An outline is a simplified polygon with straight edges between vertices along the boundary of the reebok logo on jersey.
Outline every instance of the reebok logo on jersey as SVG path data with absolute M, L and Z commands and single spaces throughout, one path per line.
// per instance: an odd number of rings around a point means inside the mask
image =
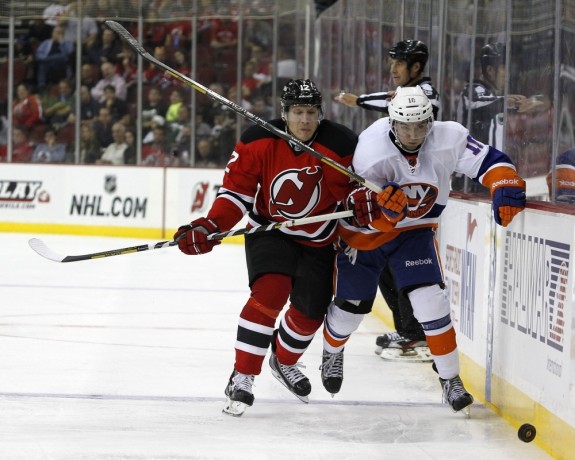
M 561 180 L 559 180 L 559 184 L 560 186 L 571 187 L 575 187 L 575 181 Z
M 281 216 L 287 219 L 294 219 L 306 217 L 313 210 L 320 200 L 320 183 L 323 177 L 322 169 L 316 166 L 314 167 L 306 167 L 300 170 L 294 169 L 287 170 L 275 177 L 270 186 L 270 201 L 269 208 L 271 216 Z
M 431 258 L 427 258 L 425 259 L 409 260 L 405 262 L 405 267 L 410 267 L 422 265 L 431 265 L 433 262 Z
M 503 179 L 493 183 L 491 187 L 493 189 L 497 188 L 501 186 L 519 186 L 519 180 L 517 179 Z

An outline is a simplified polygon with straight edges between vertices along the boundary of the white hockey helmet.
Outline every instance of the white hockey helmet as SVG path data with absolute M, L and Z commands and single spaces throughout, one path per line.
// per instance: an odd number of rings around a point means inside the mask
M 433 108 L 431 103 L 419 85 L 414 87 L 398 87 L 393 98 L 388 105 L 389 120 L 406 123 L 419 122 L 429 119 L 433 117 Z

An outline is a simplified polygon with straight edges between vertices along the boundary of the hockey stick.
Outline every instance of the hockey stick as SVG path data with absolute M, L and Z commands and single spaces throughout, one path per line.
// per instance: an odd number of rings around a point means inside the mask
M 99 252 L 79 255 L 62 255 L 55 252 L 48 248 L 42 240 L 35 238 L 29 239 L 29 245 L 36 253 L 45 258 L 55 262 L 73 262 L 97 259 L 169 247 L 179 244 L 177 240 L 169 241 L 164 241 Z M 244 228 L 223 232 L 208 234 L 208 240 L 219 240 L 232 236 L 256 233 L 297 226 L 349 217 L 353 216 L 353 211 L 342 211 L 334 213 L 284 221 L 250 228 Z
M 131 48 L 145 59 L 160 68 L 164 70 L 174 77 L 190 86 L 194 89 L 230 108 L 237 113 L 281 138 L 297 146 L 318 159 L 351 178 L 357 182 L 378 193 L 382 191 L 381 187 L 356 174 L 330 158 L 318 152 L 291 135 L 282 131 L 238 105 L 172 68 L 157 59 L 149 53 L 144 48 L 122 25 L 115 21 L 110 20 L 106 20 L 105 25 L 120 36 Z

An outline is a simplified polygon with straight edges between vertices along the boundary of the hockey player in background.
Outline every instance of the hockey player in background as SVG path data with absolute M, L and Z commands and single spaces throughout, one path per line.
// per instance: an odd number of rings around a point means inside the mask
M 394 87 L 420 86 L 432 104 L 435 119 L 439 120 L 440 103 L 439 94 L 432 84 L 430 77 L 424 75 L 425 67 L 429 57 L 429 53 L 427 45 L 421 41 L 408 39 L 400 41 L 388 50 L 391 61 L 391 71 Z M 360 107 L 364 109 L 382 112 L 387 116 L 388 104 L 395 92 L 389 91 L 358 95 L 344 92 L 335 97 L 337 101 L 351 107 Z
M 572 148 L 565 151 L 557 157 L 555 168 L 555 180 L 553 180 L 553 171 L 549 172 L 546 178 L 550 197 L 556 201 L 564 203 L 575 204 L 575 148 Z
M 337 220 L 244 235 L 250 295 L 240 314 L 235 351 L 235 366 L 225 390 L 227 398 L 224 412 L 239 417 L 254 401 L 252 387 L 255 376 L 260 374 L 268 348 L 271 344 L 270 368 L 274 376 L 302 401 L 307 402 L 311 387 L 309 380 L 299 369 L 297 362 L 309 345 L 322 324 L 333 294 L 333 281 L 336 251 L 335 246 Z M 348 176 L 329 166 L 324 167 L 320 160 L 260 126 L 254 126 L 245 130 L 237 144 L 226 167 L 222 185 L 208 215 L 179 228 L 175 235 L 181 251 L 190 255 L 207 253 L 220 242 L 207 239 L 206 234 L 230 230 L 248 212 L 249 227 L 305 217 L 333 213 L 354 187 Z M 292 135 L 300 141 L 345 167 L 350 167 L 358 135 L 342 125 L 323 119 L 321 92 L 311 80 L 290 80 L 283 89 L 281 97 L 281 118 L 268 122 L 273 126 Z M 276 329 L 276 320 L 289 299 L 289 307 Z
M 375 352 L 385 359 L 402 359 L 415 362 L 429 361 L 429 353 L 424 332 L 414 315 L 412 306 L 408 298 L 400 293 L 396 287 L 393 273 L 388 265 L 382 271 L 379 282 L 379 286 L 381 293 L 392 313 L 395 330 L 381 335 L 376 338 L 376 348 Z M 398 42 L 388 51 L 391 61 L 391 73 L 395 87 L 409 87 L 420 86 L 432 104 L 434 119 L 439 121 L 440 103 L 439 94 L 433 86 L 430 77 L 423 75 L 429 56 L 428 46 L 420 40 L 403 40 Z M 352 93 L 343 93 L 337 96 L 335 100 L 349 106 L 378 111 L 387 117 L 389 100 L 393 97 L 394 91 L 366 94 L 359 96 Z
M 353 160 L 355 172 L 368 180 L 386 186 L 392 185 L 406 193 L 408 206 L 396 216 L 397 226 L 389 225 L 389 219 L 382 219 L 376 207 L 371 214 L 372 223 L 368 227 L 342 221 L 340 231 L 344 251 L 339 253 L 337 259 L 337 280 L 335 297 L 328 310 L 324 328 L 324 359 L 343 364 L 343 352 L 346 342 L 372 307 L 381 270 L 389 261 L 399 290 L 409 297 L 416 317 L 423 327 L 443 391 L 444 399 L 456 412 L 472 404 L 473 398 L 466 390 L 459 376 L 459 361 L 455 331 L 450 318 L 450 306 L 446 293 L 435 236 L 440 214 L 447 204 L 450 191 L 450 177 L 454 171 L 460 172 L 489 188 L 492 198 L 493 216 L 498 225 L 507 226 L 525 206 L 525 183 L 506 154 L 471 137 L 467 129 L 458 123 L 433 121 L 431 103 L 419 86 L 398 88 L 389 106 L 389 116 L 378 120 L 360 134 Z M 355 191 L 351 196 L 372 195 L 371 191 L 364 188 Z
M 522 102 L 526 100 L 526 96 L 514 94 L 504 97 L 506 74 L 506 67 L 505 62 L 506 46 L 500 43 L 490 43 L 482 47 L 480 54 L 481 71 L 482 77 L 474 80 L 471 84 L 467 83 L 461 93 L 457 107 L 456 120 L 464 126 L 468 127 L 470 134 L 476 139 L 484 143 L 491 145 L 500 150 L 503 148 L 504 111 L 505 100 L 507 99 L 507 109 L 514 110 L 519 108 Z M 480 193 L 489 192 L 481 184 L 469 183 L 465 187 L 464 175 L 458 174 L 453 176 L 452 190 L 460 190 L 473 193 Z

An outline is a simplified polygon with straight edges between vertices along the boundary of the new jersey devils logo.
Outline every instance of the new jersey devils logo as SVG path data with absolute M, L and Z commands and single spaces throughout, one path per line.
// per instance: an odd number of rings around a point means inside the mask
M 320 182 L 322 178 L 322 170 L 318 167 L 308 167 L 301 170 L 288 170 L 283 172 L 274 179 L 270 186 L 270 212 L 272 216 L 281 216 L 287 219 L 294 219 L 307 216 L 315 207 L 318 203 L 320 199 Z
M 192 192 L 192 201 L 191 212 L 203 211 L 206 207 L 207 203 L 207 194 L 209 183 L 207 182 L 199 182 L 194 185 Z

